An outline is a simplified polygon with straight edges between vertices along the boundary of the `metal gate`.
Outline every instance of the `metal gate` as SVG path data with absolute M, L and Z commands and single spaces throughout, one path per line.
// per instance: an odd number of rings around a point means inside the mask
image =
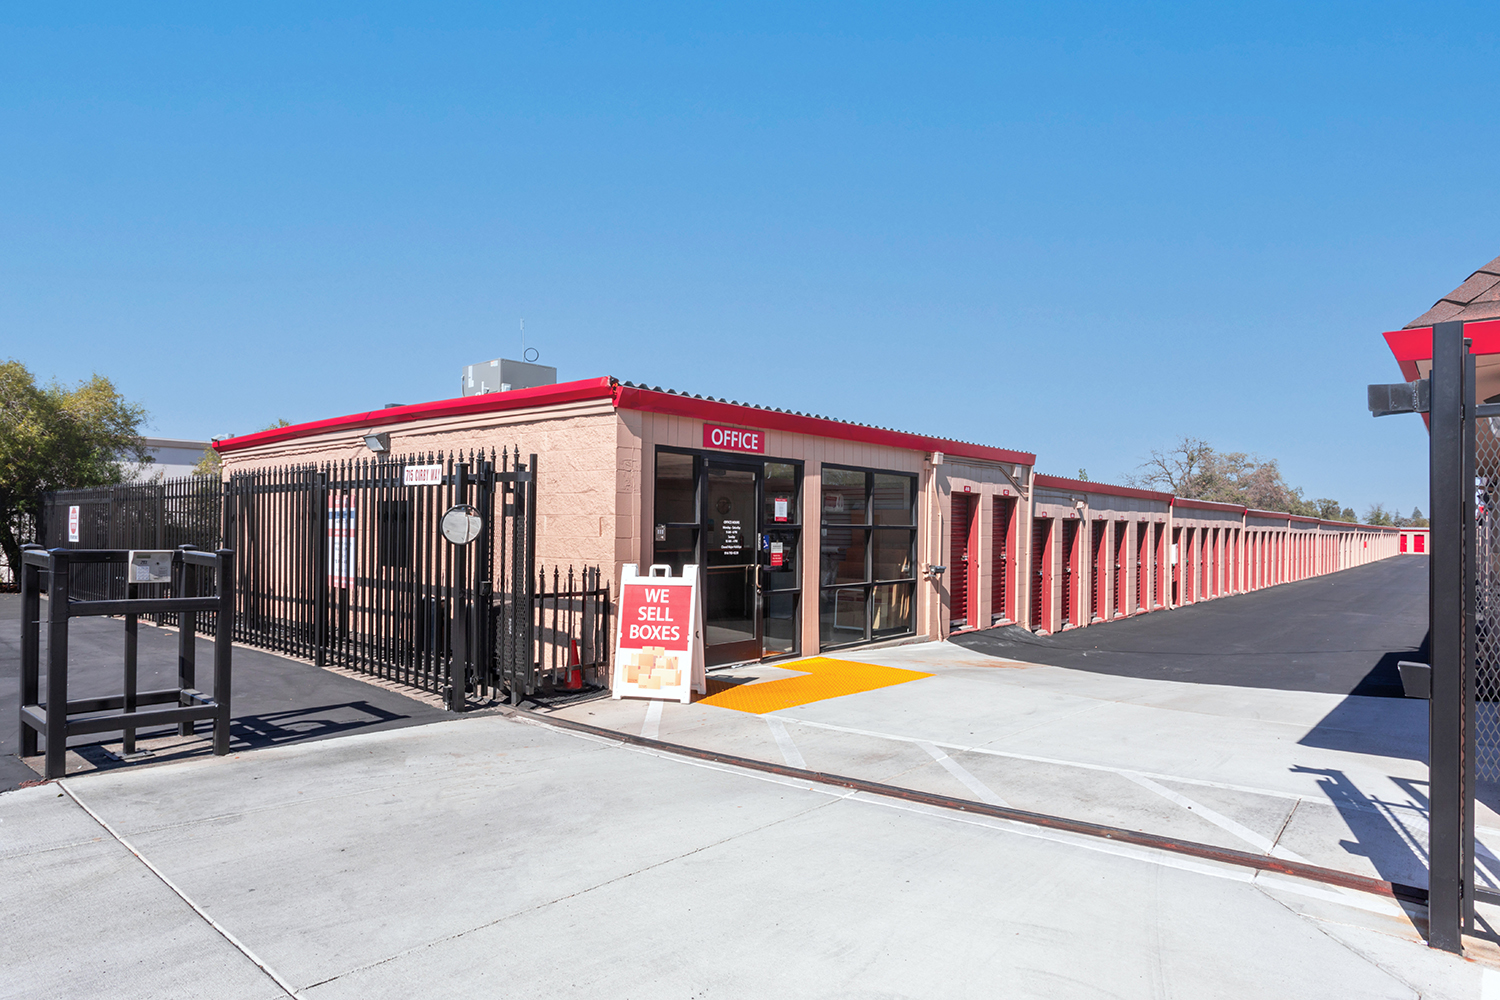
M 226 546 L 237 552 L 234 640 L 439 693 L 454 710 L 463 709 L 465 694 L 494 699 L 505 690 L 516 703 L 525 696 L 608 682 L 609 588 L 597 567 L 541 569 L 535 560 L 536 455 L 521 463 L 518 451 L 500 451 L 382 457 L 325 464 L 266 468 L 233 474 L 225 481 L 210 477 L 48 493 L 40 535 L 47 548 L 169 549 L 185 543 L 209 550 Z M 73 593 L 99 600 L 126 596 L 123 566 L 81 567 L 69 580 Z M 442 538 L 438 521 L 455 504 L 471 504 L 481 515 L 484 529 L 466 546 L 456 546 Z M 161 625 L 176 625 L 175 613 L 154 616 Z M 210 632 L 214 622 L 206 618 L 197 627 Z M 157 591 L 166 583 L 137 586 Z
M 1475 362 L 1460 321 L 1434 324 L 1431 377 L 1411 383 L 1369 386 L 1369 407 L 1376 416 L 1406 412 L 1429 413 L 1431 536 L 1429 563 L 1429 665 L 1403 664 L 1403 684 L 1424 686 L 1429 699 L 1429 945 L 1451 951 L 1462 951 L 1462 931 L 1475 929 L 1474 902 L 1500 903 L 1500 892 L 1475 884 L 1475 779 L 1500 780 L 1500 631 L 1495 624 L 1500 608 L 1500 431 L 1500 403 L 1478 403 L 1475 397 Z
M 535 578 L 534 537 L 535 455 L 525 464 L 509 451 L 398 456 L 234 473 L 224 485 L 225 545 L 238 552 L 240 612 L 236 617 L 236 639 L 441 694 L 451 709 L 462 711 L 466 694 L 493 698 L 515 674 L 532 670 L 530 583 Z M 477 508 L 483 525 L 473 542 L 458 546 L 442 538 L 440 519 L 457 504 Z

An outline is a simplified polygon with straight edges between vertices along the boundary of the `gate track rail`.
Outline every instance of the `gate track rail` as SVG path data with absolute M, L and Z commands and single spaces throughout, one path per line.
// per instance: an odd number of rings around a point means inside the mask
M 932 793 L 839 774 L 810 770 L 649 738 L 517 708 L 505 708 L 500 714 L 518 716 L 538 723 L 678 755 L 821 784 L 843 787 L 876 795 L 1144 847 L 1215 862 L 1280 874 L 1426 906 L 1429 895 L 1426 889 L 1301 862 L 1100 824 Z

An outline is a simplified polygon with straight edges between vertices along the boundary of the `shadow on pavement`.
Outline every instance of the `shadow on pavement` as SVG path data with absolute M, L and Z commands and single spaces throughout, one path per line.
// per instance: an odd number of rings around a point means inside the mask
M 446 710 L 390 690 L 263 650 L 236 646 L 233 654 L 232 747 L 239 751 L 452 719 Z M 119 694 L 122 688 L 124 627 L 121 619 L 85 618 L 73 620 L 69 638 L 69 697 L 74 698 Z M 0 792 L 37 777 L 15 754 L 18 750 L 20 595 L 0 593 Z M 178 633 L 142 622 L 139 631 L 139 682 L 142 690 L 175 684 Z M 70 738 L 69 749 L 91 748 L 88 759 L 103 758 L 105 747 L 120 743 L 119 732 Z M 198 679 L 205 684 L 211 675 L 212 641 L 198 638 Z M 168 738 L 176 729 L 139 730 L 141 740 Z M 175 754 L 207 752 L 196 742 L 176 748 Z M 43 630 L 43 658 L 47 652 Z
M 378 724 L 407 720 L 411 716 L 396 713 L 362 700 L 350 702 L 274 712 L 235 716 L 232 725 L 232 738 L 236 747 L 258 748 L 300 740 L 331 737 Z

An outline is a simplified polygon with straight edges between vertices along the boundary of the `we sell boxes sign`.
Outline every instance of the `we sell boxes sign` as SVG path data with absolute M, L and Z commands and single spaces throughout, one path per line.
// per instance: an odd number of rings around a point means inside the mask
M 646 576 L 639 576 L 636 564 L 626 564 L 623 573 L 612 694 L 617 699 L 628 696 L 676 700 L 689 704 L 693 689 L 706 694 L 706 678 L 703 661 L 702 632 L 697 593 L 697 566 L 686 566 L 681 577 L 672 577 L 668 566 L 652 566 Z

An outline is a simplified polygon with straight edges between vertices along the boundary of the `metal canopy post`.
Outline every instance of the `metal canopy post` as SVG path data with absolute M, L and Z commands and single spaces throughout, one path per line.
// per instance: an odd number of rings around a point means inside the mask
M 1429 946 L 1458 953 L 1462 951 L 1464 790 L 1463 730 L 1464 714 L 1465 559 L 1464 532 L 1464 399 L 1465 350 L 1461 322 L 1446 322 L 1433 326 L 1433 361 L 1431 377 L 1430 484 L 1432 550 L 1430 556 L 1430 641 L 1431 671 L 1429 780 L 1430 784 L 1429 867 Z M 1466 491 L 1472 494 L 1472 479 Z

